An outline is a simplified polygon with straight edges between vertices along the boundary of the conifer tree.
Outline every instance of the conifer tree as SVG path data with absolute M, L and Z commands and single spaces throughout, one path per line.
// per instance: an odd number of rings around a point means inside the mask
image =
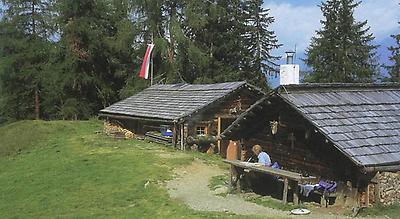
M 245 67 L 248 79 L 252 83 L 261 87 L 266 87 L 266 75 L 277 72 L 277 66 L 276 61 L 280 58 L 272 55 L 272 51 L 280 47 L 280 45 L 274 32 L 269 27 L 274 21 L 273 17 L 269 15 L 269 9 L 262 8 L 263 0 L 249 0 L 244 2 L 244 9 L 245 15 L 244 20 L 246 29 L 244 35 L 244 41 L 248 52 L 246 56 L 246 60 L 247 66 Z
M 57 105 L 63 118 L 86 118 L 99 110 L 120 99 L 119 94 L 126 81 L 127 75 L 131 73 L 131 69 L 134 59 L 131 59 L 133 38 L 131 23 L 128 18 L 129 6 L 127 1 L 87 0 L 89 1 L 70 0 L 72 1 L 60 1 L 58 5 L 60 30 L 60 46 L 56 56 L 58 60 L 55 60 L 60 71 L 58 77 L 64 80 L 60 82 L 63 87 L 63 93 L 57 101 Z
M 10 118 L 19 119 L 34 118 L 39 119 L 41 106 L 40 99 L 42 84 L 42 74 L 47 63 L 48 55 L 49 38 L 54 32 L 54 27 L 52 24 L 52 2 L 49 0 L 4 0 L 3 3 L 5 8 L 0 27 L 0 58 L 1 62 L 0 69 L 0 74 L 3 90 L 5 110 Z
M 391 77 L 390 79 L 391 81 L 400 82 L 400 34 L 396 34 L 398 35 L 391 35 L 391 36 L 395 41 L 395 45 L 389 47 L 388 49 L 391 53 L 391 55 L 389 58 L 389 60 L 393 62 L 393 65 L 389 66 L 386 66 L 387 69 Z
M 278 47 L 274 33 L 268 29 L 269 24 L 273 22 L 273 18 L 269 16 L 266 10 L 262 9 L 262 1 L 221 0 L 198 1 L 192 0 L 161 0 L 151 1 L 137 0 L 132 2 L 136 7 L 134 14 L 140 18 L 136 24 L 141 26 L 142 33 L 140 38 L 144 49 L 146 44 L 152 40 L 156 43 L 154 66 L 155 75 L 163 75 L 166 82 L 208 83 L 241 80 L 247 80 L 262 86 L 266 84 L 264 74 L 273 70 L 276 57 L 271 56 L 271 50 Z
M 372 81 L 377 72 L 376 54 L 375 50 L 377 46 L 372 44 L 373 36 L 369 31 L 370 28 L 366 26 L 368 21 L 359 22 L 355 21 L 353 14 L 354 10 L 361 2 L 354 2 L 354 0 L 328 0 L 320 6 L 322 12 L 325 19 L 321 21 L 322 27 L 317 33 L 317 36 L 313 37 L 311 43 L 306 52 L 305 63 L 312 68 L 311 80 L 315 82 L 365 82 Z
M 154 64 L 155 82 L 177 83 L 182 82 L 193 83 L 202 65 L 201 61 L 202 52 L 193 41 L 192 29 L 193 25 L 196 26 L 197 21 L 193 22 L 193 17 L 199 18 L 196 10 L 199 8 L 203 9 L 204 2 L 198 1 L 166 0 L 144 1 L 140 0 L 133 1 L 134 8 L 133 14 L 139 18 L 133 22 L 137 25 L 142 32 L 138 36 L 138 43 L 141 47 L 140 50 L 144 53 L 146 45 L 151 42 L 155 43 L 154 58 Z

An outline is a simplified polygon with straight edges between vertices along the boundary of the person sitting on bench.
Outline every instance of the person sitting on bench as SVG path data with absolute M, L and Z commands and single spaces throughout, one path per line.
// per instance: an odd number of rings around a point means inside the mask
M 278 169 L 280 168 L 279 164 L 276 162 L 275 162 L 272 164 L 270 157 L 267 153 L 263 151 L 261 146 L 259 145 L 254 145 L 252 148 L 253 153 L 257 156 L 258 160 L 258 163 L 261 163 L 266 166 Z
M 257 156 L 258 160 L 258 163 L 261 163 L 265 165 L 266 166 L 271 166 L 271 161 L 270 157 L 266 152 L 262 151 L 262 147 L 259 145 L 254 145 L 252 148 L 253 153 Z

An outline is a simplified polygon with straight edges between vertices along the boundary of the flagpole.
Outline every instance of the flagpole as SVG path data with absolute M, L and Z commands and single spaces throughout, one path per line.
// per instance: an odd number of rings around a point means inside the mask
M 151 69 L 150 76 L 151 82 L 150 80 L 151 84 L 152 87 L 153 83 L 153 64 L 154 56 L 152 52 L 152 54 L 151 57 L 152 55 L 151 60 Z
M 151 57 L 151 64 L 150 62 L 151 66 L 150 79 L 151 87 L 153 84 L 153 71 L 154 65 L 153 66 L 154 57 L 154 52 L 152 52 Z M 152 42 L 151 42 L 154 46 L 154 34 L 152 34 Z

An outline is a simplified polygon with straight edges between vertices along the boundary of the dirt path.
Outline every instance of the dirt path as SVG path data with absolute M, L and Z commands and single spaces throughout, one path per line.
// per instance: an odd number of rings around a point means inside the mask
M 229 194 L 225 197 L 214 195 L 208 186 L 210 179 L 214 176 L 222 175 L 227 172 L 216 166 L 210 166 L 197 159 L 196 158 L 192 164 L 175 170 L 176 177 L 167 183 L 168 192 L 172 198 L 182 201 L 191 208 L 200 211 L 213 211 L 233 213 L 239 215 L 250 215 L 274 217 L 305 218 L 322 218 L 326 219 L 335 218 L 351 218 L 333 214 L 328 214 L 317 212 L 313 212 L 309 215 L 305 216 L 297 216 L 289 215 L 289 212 L 261 206 L 251 202 L 246 201 L 240 196 L 233 194 Z
M 167 185 L 170 195 L 173 199 L 181 200 L 193 209 L 203 211 L 211 211 L 228 212 L 240 215 L 267 215 L 272 217 L 281 216 L 281 217 L 288 216 L 289 213 L 265 207 L 249 202 L 247 202 L 235 195 L 228 194 L 226 197 L 216 196 L 210 190 L 208 186 L 211 177 L 224 174 L 224 171 L 217 167 L 208 166 L 197 159 L 191 165 L 184 168 L 178 169 L 174 172 L 179 176 L 173 180 L 168 182 Z

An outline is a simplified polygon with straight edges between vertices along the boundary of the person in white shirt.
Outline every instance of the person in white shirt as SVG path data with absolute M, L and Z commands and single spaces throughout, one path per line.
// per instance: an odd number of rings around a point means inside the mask
M 253 153 L 256 155 L 257 155 L 258 161 L 258 163 L 261 163 L 265 165 L 266 166 L 271 166 L 271 161 L 270 157 L 266 152 L 262 151 L 262 147 L 259 145 L 254 145 L 252 148 Z

